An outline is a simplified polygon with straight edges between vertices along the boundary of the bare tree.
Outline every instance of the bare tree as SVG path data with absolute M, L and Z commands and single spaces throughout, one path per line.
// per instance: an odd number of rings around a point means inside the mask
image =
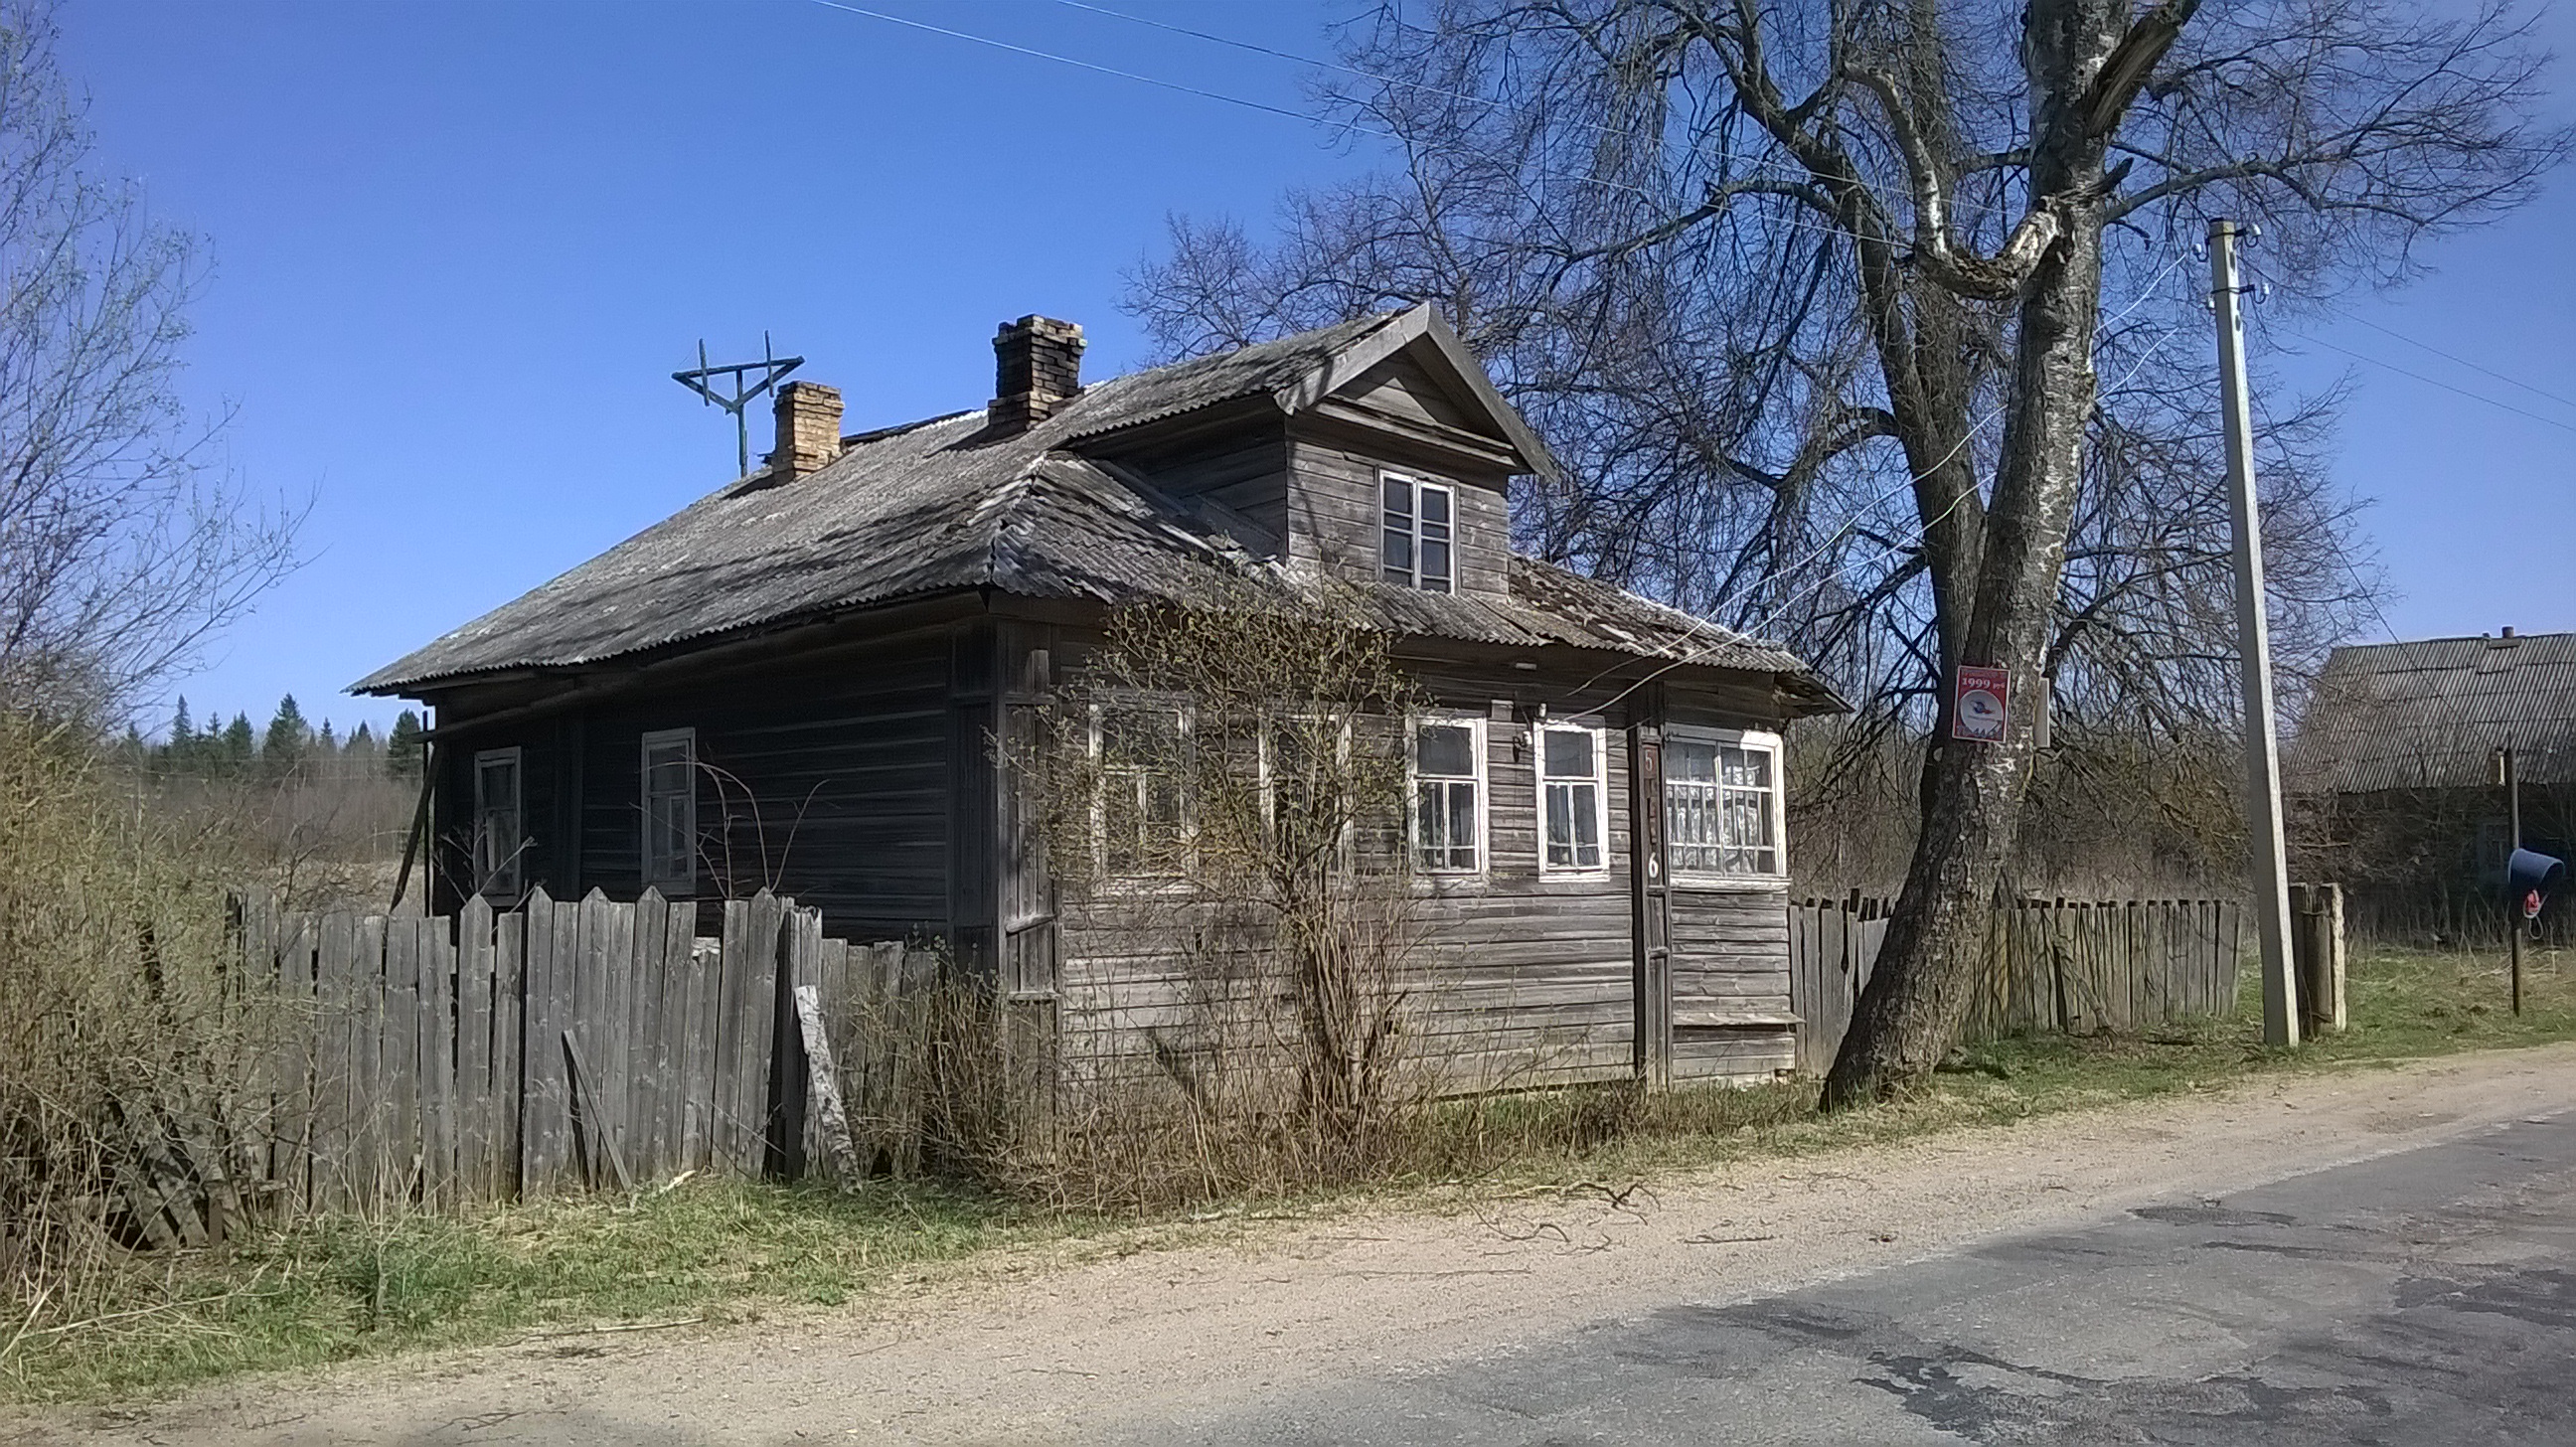
M 135 188 L 96 175 L 83 108 L 57 67 L 51 8 L 40 0 L 16 0 L 0 9 L 0 390 L 0 702 L 58 712 L 116 711 L 186 660 L 208 633 L 236 616 L 291 564 L 292 516 L 256 510 L 212 462 L 221 422 L 192 419 L 174 392 L 189 303 L 202 272 L 195 238 L 151 221 Z
M 2282 0 L 2203 16 L 2190 0 L 2137 11 L 2113 0 L 1936 6 L 1927 0 L 1795 6 L 1735 0 L 1449 0 L 1416 22 L 1391 6 L 1348 46 L 1331 97 L 1357 121 L 1399 139 L 1401 166 L 1356 185 L 1290 197 L 1280 245 L 1256 249 L 1231 227 L 1176 225 L 1173 257 L 1138 275 L 1138 309 L 1175 351 L 1241 340 L 1408 296 L 1439 300 L 1569 462 L 1567 486 L 1524 505 L 1525 542 L 1789 642 L 1874 694 L 1881 719 L 1929 724 L 1916 848 L 1882 960 L 1827 1089 L 1830 1105 L 1887 1094 L 1925 1078 L 1954 1033 L 1982 911 L 2013 854 L 2034 752 L 2026 712 L 2005 744 L 1946 748 L 1946 681 L 1962 662 L 2007 666 L 2023 698 L 2049 676 L 2073 716 L 2228 727 L 2224 527 L 2188 249 L 2210 214 L 2261 221 L 2285 305 L 2412 275 L 2418 241 L 2519 204 L 2569 141 L 2531 122 L 2540 63 L 2521 21 L 2499 5 L 2450 19 L 2372 0 Z M 2266 531 L 2291 639 L 2339 633 L 2365 590 L 2316 447 L 2331 421 L 2331 396 L 2271 420 Z

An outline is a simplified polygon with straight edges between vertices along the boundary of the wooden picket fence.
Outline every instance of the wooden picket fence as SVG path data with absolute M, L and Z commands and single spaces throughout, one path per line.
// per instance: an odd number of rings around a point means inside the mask
M 456 917 L 284 913 L 262 895 L 242 899 L 237 922 L 247 969 L 289 1007 L 276 1013 L 263 1132 L 237 1144 L 235 1168 L 292 1211 L 535 1197 L 573 1188 L 630 1188 L 692 1172 L 778 1177 L 830 1160 L 845 1168 L 887 1148 L 881 1136 L 912 1134 L 920 1111 L 904 1050 L 865 1037 L 903 1034 L 897 1007 L 938 975 L 937 955 L 896 942 L 869 945 L 825 938 L 821 913 L 769 893 L 722 903 L 719 936 L 697 936 L 698 904 L 661 899 L 553 901 L 541 889 L 506 913 L 474 900 Z
M 1994 912 L 1978 994 L 1962 1034 L 1971 1041 L 2042 1032 L 2132 1031 L 2195 1016 L 2225 1014 L 2236 999 L 2243 926 L 2241 904 L 2233 899 L 2110 901 L 2023 899 Z M 1830 1067 L 1886 933 L 1892 901 L 1855 894 L 1845 898 L 1800 900 L 1790 910 L 1792 1010 L 1799 1016 L 1797 1059 L 1800 1070 L 1820 1073 Z

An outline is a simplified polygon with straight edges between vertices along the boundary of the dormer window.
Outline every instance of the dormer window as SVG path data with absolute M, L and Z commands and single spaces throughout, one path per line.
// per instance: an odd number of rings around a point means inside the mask
M 1381 474 L 1382 510 L 1382 576 L 1389 583 L 1429 592 L 1450 593 L 1454 587 L 1454 492 L 1448 485 L 1421 480 L 1389 471 Z

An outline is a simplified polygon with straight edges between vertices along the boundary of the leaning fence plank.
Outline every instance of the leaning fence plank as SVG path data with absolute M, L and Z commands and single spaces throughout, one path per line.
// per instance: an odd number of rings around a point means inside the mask
M 603 1114 L 601 1093 L 595 1072 L 590 1068 L 578 1043 L 576 1029 L 566 1029 L 559 1044 L 567 1062 L 568 1075 L 572 1085 L 581 1154 L 588 1183 L 595 1188 L 613 1183 L 620 1191 L 631 1192 L 635 1182 L 612 1137 L 600 1124 Z
M 820 983 L 798 982 L 794 992 L 800 1035 L 808 1066 L 809 1116 L 821 1159 L 833 1180 L 844 1183 L 855 1181 L 860 1168 L 839 1086 L 839 1076 L 824 1016 Z

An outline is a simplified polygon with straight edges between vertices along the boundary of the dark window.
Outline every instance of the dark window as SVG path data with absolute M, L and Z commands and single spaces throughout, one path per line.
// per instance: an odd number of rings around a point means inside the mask
M 694 892 L 696 855 L 694 730 L 678 729 L 644 734 L 641 759 L 642 833 L 642 883 L 674 895 Z
M 1447 485 L 1420 481 L 1388 472 L 1381 477 L 1382 511 L 1382 574 L 1388 582 L 1425 591 L 1447 593 L 1454 590 L 1454 493 Z
M 479 751 L 474 757 L 474 807 L 471 858 L 477 893 L 496 896 L 514 896 L 522 889 L 522 859 L 527 843 L 522 830 L 522 750 L 515 748 Z

